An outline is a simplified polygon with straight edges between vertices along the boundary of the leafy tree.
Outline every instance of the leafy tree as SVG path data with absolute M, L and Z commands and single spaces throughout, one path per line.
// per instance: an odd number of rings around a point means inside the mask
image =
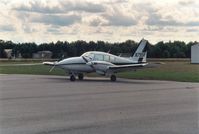
M 7 49 L 12 49 L 12 55 L 18 55 L 20 52 L 23 58 L 31 58 L 33 53 L 35 53 L 39 51 L 51 51 L 53 54 L 52 58 L 55 58 L 79 56 L 83 53 L 87 51 L 102 51 L 106 52 L 111 51 L 109 52 L 113 54 L 126 53 L 130 53 L 130 54 L 134 53 L 137 47 L 138 43 L 137 43 L 132 40 L 128 40 L 124 42 L 120 42 L 112 43 L 101 41 L 100 40 L 96 42 L 92 41 L 88 42 L 80 40 L 75 41 L 70 43 L 66 41 L 57 41 L 56 43 L 52 42 L 48 43 L 43 43 L 38 45 L 35 43 L 14 43 L 11 41 L 6 41 L 0 40 L 0 58 L 4 58 L 5 54 L 4 50 Z M 182 41 L 166 42 L 160 41 L 162 42 L 159 42 L 154 45 L 148 43 L 148 57 L 153 58 L 190 58 L 191 52 L 191 46 L 197 43 L 198 42 L 189 42 L 187 45 L 186 43 Z

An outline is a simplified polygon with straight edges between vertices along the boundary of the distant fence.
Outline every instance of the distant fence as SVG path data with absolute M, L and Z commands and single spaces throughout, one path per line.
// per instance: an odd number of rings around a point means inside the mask
M 21 58 L 11 59 L 4 58 L 0 58 L 0 62 L 34 62 L 47 61 L 56 61 L 59 59 L 34 59 L 30 58 L 26 59 Z
M 164 62 L 165 61 L 174 62 L 178 61 L 176 62 L 188 61 L 186 62 L 190 61 L 190 58 L 147 58 L 147 62 L 148 61 L 154 62 L 152 61 L 156 62 L 154 61 L 160 61 Z

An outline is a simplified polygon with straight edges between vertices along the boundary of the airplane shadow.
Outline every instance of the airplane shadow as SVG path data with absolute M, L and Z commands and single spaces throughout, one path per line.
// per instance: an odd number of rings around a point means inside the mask
M 158 84 L 156 83 L 161 84 L 161 81 L 157 81 L 159 82 L 151 80 L 150 81 L 148 80 L 135 80 L 131 79 L 117 78 L 117 81 L 113 82 L 109 80 L 111 79 L 107 78 L 99 77 L 87 77 L 83 79 L 85 80 L 80 80 L 76 79 L 76 81 L 72 82 L 71 82 L 69 77 L 59 77 L 61 78 L 55 77 L 50 77 L 45 79 L 49 79 L 54 81 L 54 80 L 58 82 L 58 81 L 62 83 L 63 82 L 78 83 L 76 82 L 81 83 L 86 83 L 90 82 L 97 83 L 103 83 L 101 82 L 105 83 L 120 84 Z

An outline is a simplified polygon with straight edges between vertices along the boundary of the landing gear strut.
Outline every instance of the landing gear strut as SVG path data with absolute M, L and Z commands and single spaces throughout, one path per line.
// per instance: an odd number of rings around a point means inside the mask
M 76 79 L 74 75 L 71 75 L 70 77 L 70 81 L 75 81 Z
M 83 73 L 79 73 L 78 75 L 78 79 L 81 80 L 83 80 L 84 76 Z
M 114 82 L 115 80 L 116 82 L 116 76 L 115 75 L 111 75 L 110 80 Z

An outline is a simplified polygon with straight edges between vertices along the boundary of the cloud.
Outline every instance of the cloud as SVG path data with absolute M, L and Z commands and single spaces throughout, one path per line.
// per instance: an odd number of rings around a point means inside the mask
M 59 3 L 43 3 L 40 1 L 31 1 L 27 4 L 21 4 L 14 7 L 13 10 L 20 11 L 28 12 L 32 12 L 48 14 L 56 14 L 60 13 L 62 14 L 70 12 L 75 12 L 73 11 L 79 12 L 83 12 L 81 11 L 93 13 L 104 12 L 106 10 L 105 6 L 101 5 L 102 4 L 97 4 L 89 2 L 75 1 L 61 0 L 57 2 Z
M 187 32 L 194 32 L 198 33 L 199 31 L 199 29 L 196 29 L 190 28 L 185 31 Z
M 102 15 L 102 16 L 106 21 L 107 19 L 107 23 L 102 25 L 107 26 L 126 26 L 124 27 L 128 26 L 132 26 L 137 24 L 137 22 L 133 17 L 131 14 L 126 13 L 126 14 L 122 12 L 116 8 L 113 9 L 115 10 L 111 13 L 107 13 Z
M 104 15 L 104 18 L 108 20 L 108 23 L 103 25 L 107 26 L 129 26 L 136 25 L 137 24 L 136 19 L 135 21 L 132 17 L 123 15 L 119 15 L 113 14 L 115 15 Z
M 57 35 L 65 34 L 64 33 L 60 31 L 62 30 L 57 27 L 50 27 L 48 28 L 47 28 L 46 32 L 49 33 Z
M 185 23 L 186 26 L 190 26 L 195 27 L 199 26 L 199 21 L 193 21 Z
M 16 30 L 14 26 L 12 25 L 0 25 L 0 31 L 8 32 L 12 32 Z
M 175 20 L 174 20 L 172 16 L 163 17 L 160 15 L 154 14 L 150 14 L 149 18 L 146 20 L 146 24 L 148 25 L 157 26 L 175 26 L 179 27 L 179 26 L 183 27 L 181 26 L 186 27 L 195 27 L 199 26 L 199 21 L 194 21 L 182 22 Z
M 51 25 L 62 26 L 68 26 L 81 21 L 81 16 L 75 15 L 38 15 L 40 16 L 36 16 L 32 18 L 31 19 L 32 22 L 41 23 L 43 23 L 47 25 Z
M 104 4 L 97 4 L 89 2 L 85 2 L 79 1 L 73 2 L 65 1 L 63 2 L 62 0 L 61 4 L 62 4 L 64 9 L 70 11 L 81 11 L 93 13 L 104 12 L 106 10 L 105 6 L 102 5 Z
M 149 0 L 146 1 L 134 0 L 63 0 L 15 0 L 0 0 L 0 5 L 2 10 L 0 10 L 0 37 L 7 39 L 13 39 L 20 41 L 32 39 L 40 41 L 50 41 L 60 39 L 66 39 L 66 35 L 69 41 L 81 39 L 90 40 L 109 40 L 113 42 L 128 39 L 142 38 L 144 36 L 153 40 L 166 39 L 175 39 L 175 37 L 184 37 L 185 40 L 198 38 L 197 32 L 192 32 L 192 37 L 187 38 L 187 33 L 192 30 L 193 31 L 199 27 L 199 21 L 198 17 L 199 13 L 199 2 L 192 0 L 169 0 L 165 1 Z
M 24 24 L 23 23 L 22 28 L 25 33 L 32 33 L 37 32 L 37 29 L 28 24 Z
M 167 18 L 163 18 L 162 16 L 155 13 L 152 14 L 151 13 L 146 21 L 146 24 L 149 25 L 164 26 L 179 26 L 184 25 L 180 22 L 178 22 L 171 17 Z
M 113 34 L 113 32 L 104 28 L 98 28 L 92 33 L 97 34 L 102 34 L 109 35 Z
M 185 0 L 183 1 L 179 1 L 178 5 L 179 3 L 179 5 L 186 6 L 191 5 L 195 3 L 193 0 Z
M 48 14 L 55 13 L 53 14 L 58 13 L 63 13 L 63 9 L 58 6 L 51 6 L 51 7 L 47 5 L 46 6 L 43 2 L 42 4 L 41 1 L 29 1 L 29 3 L 28 4 L 24 4 L 24 3 L 18 5 L 14 7 L 13 6 L 13 10 L 19 11 L 30 12 L 44 13 Z
M 181 26 L 182 27 L 195 26 L 199 26 L 199 21 L 193 21 L 192 22 L 193 18 L 189 18 L 188 20 L 183 19 L 179 19 L 179 16 L 185 15 L 185 11 L 187 12 L 190 10 L 186 10 L 183 12 L 182 13 L 182 9 L 175 9 L 174 11 L 173 7 L 170 7 L 168 6 L 164 8 L 160 7 L 159 8 L 155 6 L 151 3 L 149 3 L 139 4 L 141 3 L 134 5 L 135 9 L 138 11 L 142 9 L 142 14 L 146 14 L 140 17 L 142 18 L 144 17 L 147 19 L 144 19 L 144 25 L 152 26 L 171 27 L 177 26 L 177 27 Z M 191 11 L 188 13 L 191 14 Z M 172 11 L 170 10 L 173 9 Z M 189 3 L 191 3 L 190 1 Z
M 91 20 L 89 24 L 91 26 L 98 26 L 102 24 L 102 20 L 100 18 L 96 18 L 92 20 Z

